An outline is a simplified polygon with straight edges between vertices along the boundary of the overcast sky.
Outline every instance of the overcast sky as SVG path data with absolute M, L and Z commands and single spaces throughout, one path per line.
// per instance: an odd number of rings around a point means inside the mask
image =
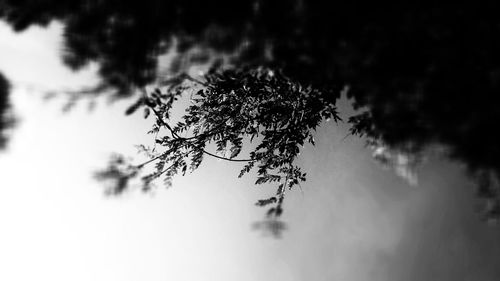
M 254 178 L 237 179 L 240 165 L 208 159 L 193 175 L 175 179 L 173 188 L 148 195 L 133 192 L 121 198 L 105 198 L 101 185 L 92 179 L 92 172 L 105 164 L 109 153 L 118 152 L 134 156 L 135 144 L 150 143 L 149 128 L 151 120 L 143 120 L 140 113 L 127 118 L 123 113 L 131 101 L 122 101 L 110 106 L 101 101 L 93 112 L 89 113 L 85 101 L 68 114 L 61 113 L 62 99 L 43 101 L 42 90 L 73 89 L 96 82 L 93 67 L 74 74 L 62 65 L 59 55 L 61 50 L 60 25 L 52 24 L 49 29 L 33 28 L 19 35 L 13 34 L 6 25 L 0 23 L 0 70 L 13 82 L 12 101 L 19 123 L 12 135 L 9 149 L 0 153 L 0 280 L 90 280 L 97 281 L 174 280 L 268 280 L 279 281 L 308 280 L 382 280 L 498 280 L 500 273 L 500 228 L 480 221 L 474 211 L 478 204 L 473 196 L 471 183 L 466 179 L 459 165 L 431 157 L 418 171 L 419 185 L 412 187 L 394 172 L 377 165 L 362 140 L 352 137 L 342 140 L 347 131 L 345 126 L 326 122 L 317 132 L 316 147 L 305 147 L 299 162 L 308 174 L 308 181 L 299 189 L 288 193 L 283 218 L 289 227 L 281 239 L 266 237 L 252 229 L 252 224 L 262 219 L 265 211 L 253 205 L 255 201 L 273 193 L 275 187 L 253 186 Z M 341 107 L 343 113 L 350 112 L 345 99 Z

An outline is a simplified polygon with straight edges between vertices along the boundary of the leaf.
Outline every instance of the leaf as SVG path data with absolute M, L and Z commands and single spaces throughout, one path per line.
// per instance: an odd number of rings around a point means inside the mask
M 206 97 L 205 93 L 203 89 L 201 89 L 197 92 L 197 96 L 198 95 L 204 98 Z
M 283 208 L 282 210 L 281 205 L 278 205 L 277 209 L 276 207 L 275 216 L 277 217 L 281 216 L 282 212 L 283 214 Z
M 275 197 L 271 197 L 267 199 L 263 199 L 259 200 L 258 201 L 255 205 L 260 206 L 264 206 L 277 202 L 277 198 Z
M 232 159 L 237 156 L 238 156 L 239 152 L 240 154 L 241 148 L 242 147 L 233 147 L 232 146 L 231 151 L 230 159 Z
M 309 137 L 309 142 L 313 145 L 315 145 L 315 141 L 313 136 L 311 134 Z
M 126 111 L 125 110 L 125 115 L 127 115 L 127 116 L 132 114 L 143 104 L 143 100 L 141 99 L 140 99 L 128 107 Z
M 150 114 L 150 109 L 146 107 L 145 109 L 144 107 L 144 114 L 143 112 L 144 118 L 145 119 L 147 119 Z
M 259 185 L 257 184 L 262 184 L 268 181 L 268 178 L 264 177 L 258 177 L 255 183 L 255 184 Z
M 276 209 L 274 208 L 270 208 L 267 212 L 267 214 L 266 212 L 267 217 L 271 217 L 274 213 L 275 214 Z
M 241 170 L 239 175 L 237 176 L 240 178 L 246 173 L 248 173 L 253 167 L 255 163 L 255 161 L 252 161 L 245 165 L 243 169 Z

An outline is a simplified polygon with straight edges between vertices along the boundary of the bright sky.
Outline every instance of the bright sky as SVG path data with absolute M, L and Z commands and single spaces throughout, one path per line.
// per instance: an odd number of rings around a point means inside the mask
M 61 25 L 53 24 L 47 29 L 33 28 L 17 36 L 5 25 L 0 23 L 0 69 L 14 84 L 12 102 L 20 121 L 12 136 L 9 149 L 0 153 L 0 280 L 48 280 L 52 281 L 73 280 L 111 281 L 162 280 L 267 280 L 280 281 L 309 280 L 395 280 L 497 280 L 500 273 L 500 229 L 478 221 L 471 189 L 459 166 L 432 159 L 419 170 L 419 187 L 411 187 L 393 172 L 376 165 L 362 141 L 352 137 L 342 140 L 347 131 L 345 127 L 327 123 L 318 130 L 316 147 L 306 147 L 299 161 L 309 175 L 302 191 L 290 192 L 286 202 L 284 218 L 289 228 L 279 240 L 266 237 L 251 229 L 252 223 L 263 218 L 264 210 L 252 205 L 255 201 L 273 193 L 275 189 L 252 185 L 253 178 L 237 179 L 239 166 L 209 159 L 195 174 L 176 179 L 171 190 L 159 190 L 153 196 L 136 193 L 113 199 L 104 197 L 101 186 L 92 179 L 92 171 L 105 164 L 109 153 L 117 152 L 134 155 L 134 145 L 149 142 L 149 122 L 138 114 L 127 118 L 123 113 L 130 101 L 123 101 L 110 106 L 102 103 L 90 114 L 83 103 L 68 114 L 61 113 L 61 100 L 43 102 L 39 89 L 63 89 L 92 84 L 95 79 L 92 68 L 79 73 L 72 73 L 61 64 L 59 53 L 61 49 Z

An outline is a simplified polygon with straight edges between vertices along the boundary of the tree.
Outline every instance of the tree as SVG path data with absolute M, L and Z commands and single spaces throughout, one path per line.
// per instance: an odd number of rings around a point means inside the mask
M 4 149 L 7 143 L 7 136 L 5 135 L 5 131 L 13 126 L 14 120 L 12 116 L 9 111 L 10 110 L 8 99 L 9 95 L 10 85 L 6 78 L 0 72 L 0 149 Z
M 70 67 L 77 69 L 92 61 L 99 62 L 102 83 L 94 89 L 100 93 L 110 93 L 118 97 L 129 96 L 150 83 L 158 85 L 152 93 L 142 93 L 130 111 L 142 107 L 156 116 L 152 133 L 164 128 L 170 133 L 156 140 L 168 153 L 153 155 L 150 163 L 156 163 L 157 171 L 144 177 L 146 191 L 150 180 L 160 175 L 166 176 L 167 182 L 173 175 L 198 166 L 204 154 L 232 161 L 248 160 L 243 173 L 255 166 L 259 176 L 256 183 L 278 182 L 277 197 L 263 200 L 259 204 L 274 204 L 272 214 L 281 213 L 282 189 L 293 186 L 306 177 L 292 162 L 304 142 L 313 142 L 313 129 L 325 118 L 340 119 L 335 110 L 335 103 L 343 90 L 354 99 L 356 107 L 366 109 L 362 113 L 349 119 L 352 134 L 365 135 L 374 142 L 416 154 L 429 145 L 437 143 L 447 147 L 449 157 L 465 163 L 472 175 L 479 180 L 479 195 L 492 200 L 490 214 L 496 215 L 500 209 L 498 183 L 500 172 L 500 139 L 494 133 L 499 116 L 500 56 L 500 21 L 495 12 L 497 7 L 495 0 L 442 6 L 438 3 L 414 3 L 388 4 L 351 1 L 307 1 L 303 0 L 181 1 L 64 1 L 60 0 L 30 1 L 3 0 L 0 5 L 0 16 L 20 31 L 33 24 L 47 24 L 52 18 L 65 22 L 65 51 L 62 58 Z M 118 157 L 101 177 L 115 176 L 118 183 L 116 191 L 121 191 L 145 164 L 135 166 Z M 193 101 L 182 121 L 176 125 L 169 124 L 169 113 L 174 101 L 188 89 L 195 89 Z M 246 160 L 238 158 L 246 137 L 260 137 L 261 142 Z M 166 73 L 157 72 L 157 57 L 168 50 L 174 54 Z M 200 78 L 187 75 L 192 65 L 208 64 L 211 69 Z M 206 151 L 207 142 L 216 142 L 218 151 L 229 150 L 229 155 L 222 156 Z M 180 133 L 189 130 L 190 137 L 181 137 Z

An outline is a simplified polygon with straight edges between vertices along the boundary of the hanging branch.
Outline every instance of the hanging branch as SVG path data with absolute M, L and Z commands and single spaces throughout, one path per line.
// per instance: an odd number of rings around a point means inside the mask
M 165 148 L 164 152 L 138 165 L 124 166 L 132 172 L 119 174 L 128 176 L 124 182 L 139 175 L 139 170 L 148 165 L 154 163 L 154 172 L 142 177 L 145 191 L 150 190 L 149 184 L 162 175 L 167 186 L 171 184 L 172 177 L 179 173 L 184 174 L 189 166 L 191 172 L 198 168 L 203 160 L 203 155 L 230 162 L 246 163 L 240 172 L 239 177 L 255 169 L 257 176 L 256 184 L 278 184 L 275 197 L 257 201 L 258 206 L 269 206 L 268 217 L 277 218 L 282 214 L 285 192 L 306 179 L 306 174 L 294 164 L 305 142 L 314 143 L 313 133 L 322 120 L 332 118 L 339 121 L 335 106 L 327 102 L 323 99 L 321 90 L 303 85 L 286 77 L 279 71 L 260 67 L 255 69 L 239 70 L 230 69 L 206 74 L 204 82 L 185 74 L 164 81 L 164 90 L 156 89 L 150 93 L 145 92 L 142 98 L 126 112 L 130 114 L 140 107 L 145 105 L 145 118 L 152 112 L 156 121 L 151 131 L 157 135 L 161 128 L 165 128 L 168 133 L 162 138 L 155 137 L 155 142 Z M 177 97 L 187 90 L 186 81 L 195 83 L 203 88 L 195 88 L 196 93 L 181 119 L 176 125 L 168 124 L 170 110 Z M 243 139 L 248 138 L 252 141 L 257 135 L 260 143 L 251 151 L 249 159 L 240 159 L 236 158 L 243 149 Z M 230 152 L 229 158 L 209 152 L 205 148 L 208 143 L 215 143 L 217 152 Z M 193 136 L 182 137 L 181 133 L 193 129 Z

